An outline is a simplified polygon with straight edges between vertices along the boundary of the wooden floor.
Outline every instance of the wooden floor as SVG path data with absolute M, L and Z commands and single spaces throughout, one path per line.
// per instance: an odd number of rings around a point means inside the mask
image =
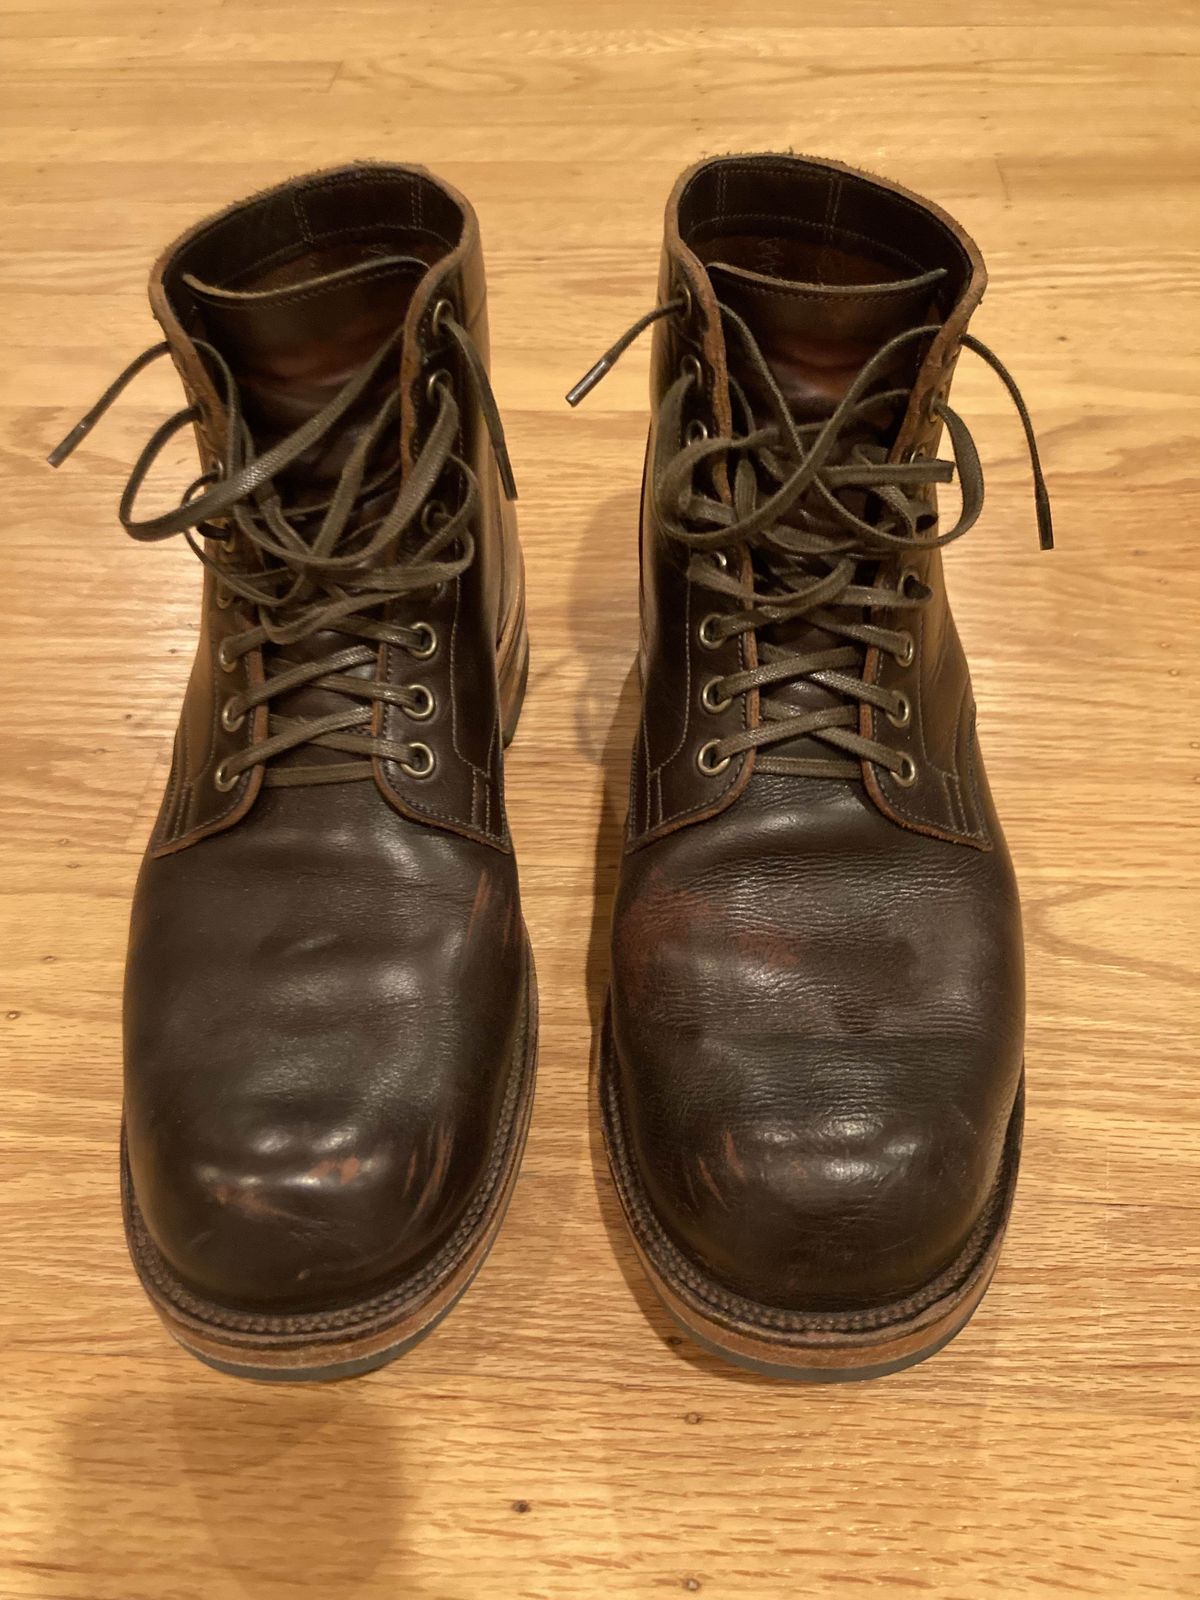
M 1200 425 L 1200 10 L 1194 0 L 995 0 L 688 3 L 311 0 L 0 0 L 0 450 L 2 454 L 0 1004 L 0 1600 L 564 1600 L 699 1593 L 711 1600 L 877 1595 L 1194 1597 L 1200 1593 L 1200 1065 L 1196 1055 Z M 967 1334 L 930 1364 L 872 1385 L 799 1390 L 735 1373 L 681 1342 L 639 1278 L 601 1169 L 587 1087 L 634 709 L 628 674 L 636 633 L 635 507 L 644 429 L 644 346 L 574 415 L 559 397 L 605 343 L 653 302 L 662 204 L 675 172 L 704 152 L 791 146 L 871 166 L 937 198 L 981 241 L 993 284 L 976 326 L 1023 384 L 1043 441 L 1061 548 L 1038 554 L 1020 432 L 996 381 L 967 357 L 955 392 L 989 471 L 988 512 L 947 563 L 994 783 L 1023 884 L 1030 971 L 1029 1126 L 1017 1211 L 996 1284 Z M 209 1373 L 169 1345 L 127 1266 L 117 1202 L 121 979 L 128 900 L 165 768 L 196 625 L 197 570 L 181 542 L 138 549 L 118 531 L 114 504 L 133 454 L 176 399 L 166 374 L 150 376 L 57 477 L 41 464 L 46 450 L 132 354 L 154 339 L 143 283 L 158 247 L 212 207 L 293 172 L 362 154 L 426 161 L 475 199 L 490 263 L 496 376 L 520 481 L 535 666 L 508 787 L 544 1003 L 539 1099 L 524 1171 L 503 1237 L 474 1289 L 443 1329 L 396 1368 L 346 1386 L 301 1390 L 247 1386 Z

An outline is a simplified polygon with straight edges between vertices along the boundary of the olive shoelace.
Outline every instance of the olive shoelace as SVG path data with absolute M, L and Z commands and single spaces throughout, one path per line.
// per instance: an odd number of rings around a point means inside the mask
M 351 703 L 319 717 L 285 717 L 272 708 L 266 737 L 223 760 L 214 776 L 217 787 L 228 791 L 249 768 L 264 765 L 267 785 L 296 786 L 369 778 L 372 757 L 395 761 L 413 777 L 429 777 L 437 761 L 422 741 L 393 739 L 368 731 L 376 704 L 393 705 L 418 722 L 433 714 L 435 697 L 423 684 L 399 685 L 354 674 L 375 664 L 381 646 L 394 646 L 421 661 L 437 649 L 436 631 L 426 622 L 402 623 L 375 614 L 399 597 L 434 591 L 469 568 L 475 554 L 471 525 L 481 505 L 479 484 L 469 465 L 454 451 L 462 419 L 448 371 L 439 368 L 427 378 L 427 395 L 438 411 L 407 474 L 401 477 L 397 449 L 382 470 L 372 465 L 389 430 L 399 431 L 400 393 L 396 382 L 363 428 L 325 500 L 286 504 L 277 480 L 308 451 L 331 437 L 400 346 L 403 330 L 398 328 L 317 413 L 260 455 L 242 413 L 237 383 L 223 355 L 208 342 L 195 341 L 222 389 L 226 416 L 222 463 L 193 482 L 174 510 L 141 520 L 135 515 L 139 489 L 169 440 L 200 419 L 195 405 L 177 413 L 156 429 L 132 469 L 118 507 L 121 524 L 134 540 L 155 541 L 182 533 L 199 560 L 216 575 L 218 606 L 241 603 L 255 622 L 222 640 L 217 659 L 226 672 L 253 651 L 264 651 L 264 681 L 227 697 L 221 710 L 222 723 L 231 732 L 257 707 L 308 686 L 339 693 Z M 515 501 L 516 489 L 496 403 L 482 361 L 447 299 L 434 308 L 433 329 L 454 343 L 485 418 L 505 495 Z M 170 351 L 163 341 L 132 361 L 47 459 L 61 465 L 137 374 Z M 287 649 L 329 628 L 356 641 L 313 659 L 293 659 Z M 307 744 L 355 757 L 353 761 L 271 766 L 273 759 Z M 452 510 L 435 494 L 449 473 L 462 486 Z M 212 539 L 227 557 L 217 560 L 200 539 Z
M 934 404 L 953 448 L 953 462 L 918 456 L 891 462 L 883 418 L 894 420 L 910 398 L 909 387 L 874 387 L 902 353 L 939 331 L 936 325 L 917 326 L 892 337 L 871 356 L 827 419 L 797 422 L 752 332 L 738 313 L 719 303 L 720 316 L 741 345 L 770 415 L 760 422 L 737 378 L 729 377 L 736 431 L 717 437 L 695 413 L 704 391 L 699 360 L 688 355 L 661 402 L 651 486 L 659 524 L 666 535 L 690 552 L 687 573 L 691 583 L 735 606 L 701 619 L 699 642 L 713 648 L 731 637 L 797 624 L 823 636 L 812 648 L 787 648 L 759 636 L 756 667 L 713 677 L 701 689 L 705 707 L 719 713 L 737 696 L 760 692 L 760 725 L 704 744 L 696 758 L 703 772 L 716 775 L 743 751 L 759 750 L 759 771 L 822 778 L 861 778 L 863 761 L 883 766 L 905 787 L 916 780 L 913 758 L 859 732 L 859 706 L 869 703 L 902 728 L 912 716 L 908 696 L 864 679 L 866 651 L 875 647 L 908 666 L 914 658 L 914 638 L 907 629 L 882 627 L 870 619 L 873 611 L 912 612 L 932 599 L 932 590 L 906 570 L 893 587 L 874 582 L 881 560 L 944 547 L 968 532 L 982 511 L 985 487 L 978 453 L 965 423 L 945 402 Z M 1053 546 L 1049 501 L 1029 414 L 1015 382 L 990 348 L 968 334 L 961 342 L 992 367 L 1012 399 L 1023 427 L 1031 462 L 1040 545 Z M 642 331 L 662 317 L 687 313 L 688 301 L 682 296 L 654 308 L 628 329 L 566 396 L 577 405 Z M 929 487 L 952 481 L 957 470 L 962 504 L 955 526 L 938 535 Z M 829 704 L 803 709 L 777 693 L 806 680 L 829 690 Z M 827 756 L 771 755 L 771 747 L 808 737 L 830 748 Z M 735 551 L 750 550 L 752 580 L 735 577 Z

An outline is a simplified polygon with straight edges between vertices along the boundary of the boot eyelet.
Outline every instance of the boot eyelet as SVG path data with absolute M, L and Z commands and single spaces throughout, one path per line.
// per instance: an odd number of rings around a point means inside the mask
M 899 691 L 896 698 L 896 710 L 884 712 L 888 721 L 897 728 L 902 729 L 908 727 L 911 721 L 912 707 L 908 696 Z
M 915 568 L 904 568 L 899 575 L 897 586 L 898 591 L 902 598 L 909 599 L 915 599 L 919 597 L 911 590 L 923 588 L 924 584 Z
M 426 382 L 425 391 L 426 398 L 429 403 L 434 403 L 439 389 L 444 388 L 448 391 L 451 385 L 451 374 L 444 368 L 438 368 L 430 374 Z
M 231 733 L 237 731 L 244 723 L 246 719 L 246 713 L 236 709 L 236 697 L 231 697 L 224 702 L 221 709 L 220 718 L 221 724 L 224 730 Z
M 436 759 L 433 752 L 427 744 L 413 741 L 410 745 L 410 760 L 398 762 L 402 771 L 415 779 L 424 779 L 431 776 L 436 766 Z
M 697 357 L 690 353 L 683 356 L 680 362 L 679 371 L 681 376 L 688 377 L 699 388 L 704 388 L 704 375 L 702 366 Z
M 716 692 L 722 680 L 718 678 L 714 678 L 705 683 L 700 698 L 703 709 L 712 714 L 718 714 L 726 710 L 732 703 L 732 698 L 720 695 Z
M 413 625 L 411 631 L 415 634 L 420 635 L 423 642 L 419 645 L 411 645 L 407 647 L 409 653 L 413 658 L 421 660 L 430 658 L 435 652 L 438 646 L 437 634 L 431 625 L 426 622 L 422 621 Z
M 213 770 L 213 782 L 216 789 L 221 792 L 229 792 L 238 782 L 239 774 L 235 773 L 231 774 L 228 770 L 228 765 L 227 761 L 221 761 Z
M 723 642 L 719 634 L 714 631 L 719 624 L 721 619 L 717 614 L 710 614 L 703 618 L 697 629 L 697 635 L 700 645 L 707 649 L 717 649 Z
M 447 316 L 454 316 L 455 312 L 454 304 L 450 299 L 443 297 L 436 302 L 433 308 L 430 321 L 430 331 L 435 336 L 440 335 L 443 322 Z
M 907 667 L 911 665 L 915 657 L 915 643 L 911 633 L 904 631 L 900 634 L 901 643 L 895 654 L 895 659 L 901 667 Z
M 694 419 L 689 421 L 685 429 L 684 436 L 685 444 L 693 445 L 710 438 L 710 431 L 707 425 L 700 419 Z
M 901 763 L 899 771 L 893 772 L 892 776 L 897 785 L 906 789 L 912 787 L 918 779 L 918 769 L 916 764 L 909 755 L 905 754 L 900 757 Z
M 719 550 L 714 550 L 709 553 L 719 571 L 724 572 L 728 570 L 730 564 L 728 555 L 725 551 Z
M 416 706 L 406 706 L 402 708 L 407 716 L 414 720 L 423 721 L 431 717 L 435 709 L 436 703 L 434 694 L 426 685 L 416 684 L 408 687 L 408 693 L 416 698 L 417 702 Z
M 681 320 L 685 322 L 690 322 L 693 315 L 694 305 L 692 293 L 690 287 L 686 282 L 680 281 L 676 289 L 675 299 L 682 299 L 683 304 L 678 313 Z
M 218 646 L 217 653 L 218 664 L 223 672 L 230 673 L 236 669 L 237 659 L 229 654 L 228 647 L 230 641 L 224 638 Z
M 445 505 L 439 500 L 429 500 L 422 509 L 420 520 L 422 530 L 427 534 L 432 534 L 437 531 L 440 525 L 436 519 L 446 519 L 448 515 Z
M 729 766 L 731 758 L 717 756 L 720 746 L 720 740 L 711 740 L 702 746 L 697 753 L 696 760 L 697 767 L 705 776 L 714 776 L 720 774 Z
M 234 601 L 234 593 L 218 581 L 215 588 L 214 597 L 214 603 L 219 610 L 227 610 Z

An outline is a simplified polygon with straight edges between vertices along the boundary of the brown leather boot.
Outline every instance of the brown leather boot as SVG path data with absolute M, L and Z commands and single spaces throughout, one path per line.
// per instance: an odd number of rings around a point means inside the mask
M 642 1259 L 660 1295 L 694 1337 L 741 1365 L 803 1379 L 868 1377 L 915 1362 L 949 1340 L 978 1304 L 996 1263 L 1016 1178 L 1022 1120 L 1023 953 L 1016 884 L 979 759 L 971 685 L 946 598 L 939 547 L 967 531 L 982 504 L 982 477 L 969 433 L 945 401 L 955 360 L 964 343 L 986 357 L 1017 401 L 1033 455 L 1042 543 L 1051 542 L 1048 508 L 1025 410 L 1000 363 L 964 331 L 986 282 L 976 247 L 944 213 L 895 186 L 829 162 L 768 155 L 707 161 L 683 175 L 668 204 L 659 303 L 571 393 L 578 400 L 640 329 L 655 320 L 651 424 L 642 520 L 642 717 L 633 760 L 628 837 L 614 912 L 611 1001 L 601 1047 L 600 1094 L 612 1170 Z M 964 506 L 956 526 L 938 533 L 932 487 L 953 474 L 935 455 L 944 424 L 959 470 Z
M 513 734 L 527 672 L 522 566 L 510 503 L 516 497 L 488 376 L 484 273 L 475 214 L 463 197 L 418 167 L 359 165 L 290 181 L 197 225 L 163 255 L 151 276 L 151 303 L 167 339 L 133 365 L 51 458 L 61 461 L 141 365 L 169 351 L 189 402 L 149 443 L 120 506 L 126 531 L 148 541 L 183 532 L 206 568 L 199 648 L 184 702 L 170 780 L 136 890 L 126 982 L 125 1212 L 133 1260 L 169 1331 L 206 1362 L 243 1375 L 284 1378 L 336 1377 L 382 1364 L 430 1330 L 468 1284 L 495 1236 L 515 1180 L 531 1107 L 536 1041 L 535 988 L 503 798 L 501 745 Z M 194 425 L 204 471 L 176 512 L 140 519 L 133 504 L 146 469 L 170 435 Z

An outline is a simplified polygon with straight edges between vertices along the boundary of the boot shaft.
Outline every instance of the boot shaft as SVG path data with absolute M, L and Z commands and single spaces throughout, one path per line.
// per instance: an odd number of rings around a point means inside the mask
M 751 736 L 776 714 L 835 717 L 846 700 L 815 675 L 741 694 L 708 691 L 760 671 L 779 652 L 844 658 L 832 670 L 852 672 L 869 686 L 850 732 L 871 745 L 905 753 L 900 771 L 863 759 L 859 776 L 879 811 L 908 827 L 987 848 L 989 807 L 974 750 L 974 713 L 967 668 L 948 608 L 939 549 L 930 544 L 856 557 L 855 587 L 923 595 L 921 606 L 858 608 L 852 622 L 863 630 L 857 661 L 847 665 L 844 636 L 823 631 L 820 612 L 748 631 L 722 633 L 722 617 L 738 610 L 737 597 L 695 583 L 700 554 L 685 563 L 664 528 L 661 479 L 673 454 L 704 437 L 739 438 L 772 423 L 772 391 L 810 442 L 873 361 L 868 391 L 882 399 L 851 419 L 855 445 L 892 464 L 936 457 L 943 428 L 941 411 L 968 321 L 983 292 L 986 275 L 976 246 L 945 213 L 896 186 L 830 162 L 765 154 L 707 161 L 682 175 L 667 205 L 659 303 L 677 305 L 655 328 L 651 384 L 653 410 L 642 520 L 645 717 L 636 757 L 629 833 L 638 842 L 713 815 L 733 803 L 760 769 L 810 766 L 839 753 L 810 732 L 768 750 L 750 746 L 725 760 L 705 754 Z M 715 533 L 708 557 L 742 598 L 763 585 L 762 556 Z M 818 487 L 778 516 L 787 534 L 823 525 Z M 854 516 L 877 520 L 880 501 L 862 491 L 839 495 Z M 670 420 L 679 437 L 664 438 L 664 406 L 690 376 L 681 411 Z M 731 498 L 728 457 L 713 468 L 716 493 Z M 872 633 L 907 640 L 899 657 L 872 644 Z M 927 503 L 921 535 L 936 532 L 933 492 L 917 490 Z M 833 559 L 809 567 L 810 577 L 824 574 Z M 885 706 L 904 706 L 904 717 L 884 715 Z
M 962 336 L 987 284 L 980 251 L 959 225 L 937 206 L 889 182 L 831 161 L 779 155 L 722 158 L 698 164 L 680 177 L 667 203 L 661 284 L 665 298 L 683 291 L 693 307 L 681 341 L 712 369 L 712 401 L 722 422 L 729 365 L 728 335 L 717 302 L 746 317 L 783 387 L 797 399 L 836 400 L 856 371 L 890 336 L 910 327 L 928 325 L 936 332 L 895 367 L 907 380 L 911 395 L 896 432 L 895 452 L 935 446 L 941 424 L 923 426 L 934 399 L 948 390 Z M 669 324 L 656 338 L 656 368 L 665 377 L 671 360 Z
M 259 460 L 318 417 L 391 340 L 369 383 L 343 415 L 270 481 L 310 540 L 355 453 L 364 452 L 363 482 L 341 550 L 385 516 L 401 484 L 428 470 L 420 455 L 437 424 L 443 386 L 453 394 L 459 422 L 448 465 L 425 489 L 423 511 L 399 533 L 395 558 L 417 560 L 432 528 L 462 508 L 468 472 L 477 487 L 477 503 L 453 549 L 463 570 L 366 613 L 385 630 L 373 659 L 341 670 L 421 697 L 410 705 L 379 697 L 366 733 L 394 749 L 374 756 L 375 781 L 402 814 L 508 846 L 502 808 L 497 657 L 511 699 L 523 644 L 523 589 L 514 515 L 504 493 L 473 367 L 477 361 L 486 387 L 488 340 L 484 271 L 476 218 L 466 199 L 422 169 L 371 163 L 294 179 L 199 223 L 163 253 L 151 276 L 150 298 L 192 406 L 202 465 L 211 480 L 230 475 L 231 438 L 245 434 Z M 237 517 L 215 518 L 206 547 L 217 573 L 206 585 L 200 649 L 185 703 L 177 766 L 154 845 L 157 850 L 175 850 L 248 814 L 264 781 L 292 781 L 291 768 L 342 770 L 345 751 L 313 744 L 244 769 L 230 794 L 219 781 L 232 759 L 297 721 L 335 717 L 347 699 L 324 679 L 298 684 L 242 717 L 221 715 L 233 690 L 243 704 L 276 669 L 270 639 L 223 671 L 220 650 L 256 619 L 220 581 L 221 571 L 256 571 L 271 563 L 239 536 Z M 335 625 L 286 642 L 288 668 L 364 643 Z M 420 761 L 397 758 L 415 716 L 421 719 Z M 396 645 L 396 629 L 417 630 L 412 651 Z

